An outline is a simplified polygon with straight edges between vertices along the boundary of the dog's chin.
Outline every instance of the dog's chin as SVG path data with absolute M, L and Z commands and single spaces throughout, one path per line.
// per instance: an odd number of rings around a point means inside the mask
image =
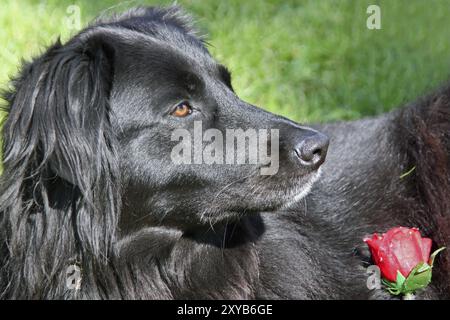
M 298 181 L 299 182 L 286 197 L 286 201 L 281 207 L 282 210 L 290 209 L 296 204 L 307 196 L 310 192 L 315 182 L 317 182 L 321 175 L 321 167 L 318 170 L 308 174 Z
M 273 190 L 276 200 L 272 199 L 263 199 L 267 202 L 265 207 L 262 200 L 261 205 L 256 208 L 254 206 L 241 209 L 222 211 L 220 215 L 210 215 L 202 216 L 201 221 L 209 225 L 219 223 L 224 221 L 229 222 L 238 220 L 245 216 L 260 212 L 271 212 L 281 210 L 286 210 L 291 208 L 294 206 L 307 196 L 311 190 L 314 184 L 321 176 L 321 167 L 318 170 L 301 177 L 287 190 L 279 191 Z

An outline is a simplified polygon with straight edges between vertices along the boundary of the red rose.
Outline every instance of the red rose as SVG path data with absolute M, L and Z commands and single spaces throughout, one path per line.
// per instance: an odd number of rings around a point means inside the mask
M 364 240 L 368 245 L 372 254 L 372 257 L 376 265 L 380 268 L 382 276 L 387 280 L 391 282 L 396 282 L 398 270 L 406 278 L 419 263 L 429 263 L 432 243 L 431 239 L 427 238 L 422 238 L 418 228 L 412 228 L 398 227 L 390 229 L 386 234 L 379 235 L 375 233 L 371 238 L 365 238 Z

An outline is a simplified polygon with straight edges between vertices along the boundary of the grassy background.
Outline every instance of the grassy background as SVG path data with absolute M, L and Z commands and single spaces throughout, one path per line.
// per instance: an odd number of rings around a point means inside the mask
M 212 53 L 234 73 L 233 84 L 238 94 L 244 99 L 274 112 L 299 121 L 326 121 L 342 119 L 353 119 L 381 113 L 412 99 L 447 79 L 450 69 L 450 0 L 392 0 L 388 1 L 364 0 L 228 0 L 178 0 L 180 4 L 193 14 L 201 30 L 209 35 Z M 173 1 L 130 1 L 123 3 L 107 0 L 0 0 L 0 87 L 5 87 L 9 76 L 16 74 L 22 58 L 29 59 L 38 54 L 61 34 L 63 41 L 73 33 L 64 22 L 67 15 L 67 7 L 74 4 L 81 8 L 82 25 L 109 8 L 118 11 L 140 4 L 167 4 Z M 366 28 L 367 10 L 368 4 L 379 4 L 382 14 L 382 30 L 370 30 Z

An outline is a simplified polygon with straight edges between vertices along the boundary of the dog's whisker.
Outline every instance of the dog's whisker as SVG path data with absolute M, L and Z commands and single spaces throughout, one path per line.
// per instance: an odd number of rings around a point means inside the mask
M 247 179 L 255 174 L 255 172 L 252 172 L 252 173 L 244 177 L 239 178 L 232 182 L 227 185 L 220 190 L 219 191 L 214 197 L 213 200 L 213 202 L 217 199 L 219 195 L 236 183 Z

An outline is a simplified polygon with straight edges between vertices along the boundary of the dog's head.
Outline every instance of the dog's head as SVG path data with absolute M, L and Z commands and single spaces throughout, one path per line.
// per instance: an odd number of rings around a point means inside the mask
M 184 229 L 237 217 L 246 213 L 275 210 L 304 196 L 318 175 L 318 171 L 326 156 L 329 139 L 320 133 L 241 101 L 233 90 L 229 71 L 212 58 L 204 44 L 177 9 L 141 8 L 111 19 L 96 22 L 64 45 L 57 44 L 27 67 L 18 81 L 16 93 L 9 97 L 11 105 L 4 130 L 5 150 L 5 170 L 14 173 L 18 178 L 45 172 L 45 178 L 38 189 L 28 190 L 31 194 L 44 185 L 50 196 L 37 195 L 38 201 L 48 202 L 50 206 L 64 205 L 58 190 L 76 188 L 84 199 L 92 204 L 108 202 L 110 207 L 117 208 L 116 197 L 122 200 L 120 223 L 123 229 L 134 229 L 149 225 L 166 225 Z M 10 195 L 19 190 L 18 186 L 3 194 Z M 23 162 L 33 165 L 24 168 Z

